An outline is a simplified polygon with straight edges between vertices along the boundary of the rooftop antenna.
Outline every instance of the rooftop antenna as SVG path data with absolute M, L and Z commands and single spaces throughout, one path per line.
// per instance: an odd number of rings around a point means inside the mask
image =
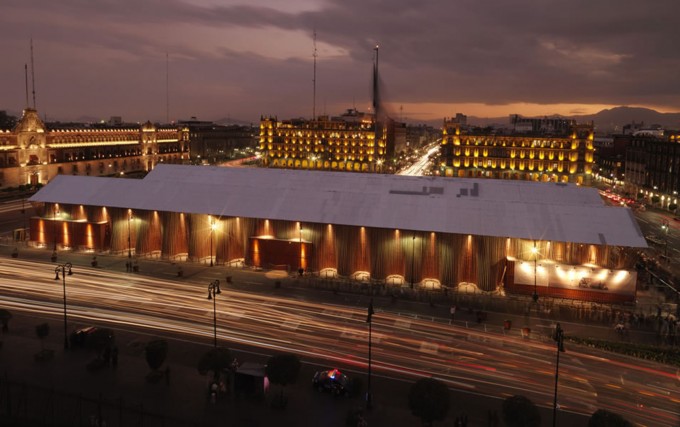
M 316 119 L 315 105 L 316 101 L 316 63 L 317 55 L 316 36 L 316 32 L 314 29 L 313 36 L 314 51 L 313 56 L 313 111 L 312 120 Z
M 169 59 L 167 51 L 166 52 L 166 123 L 170 124 L 169 115 Z
M 32 37 L 30 40 L 31 67 L 31 73 L 32 87 L 32 91 L 33 109 L 36 109 L 35 90 L 34 67 L 33 46 Z
M 25 64 L 25 91 L 26 101 L 25 108 L 30 108 L 29 102 L 29 98 L 28 79 L 28 71 L 27 64 Z

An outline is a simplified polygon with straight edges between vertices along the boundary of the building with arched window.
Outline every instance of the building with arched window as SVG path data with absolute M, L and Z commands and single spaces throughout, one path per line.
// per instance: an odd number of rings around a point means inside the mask
M 304 269 L 326 277 L 347 277 L 377 286 L 392 285 L 433 289 L 452 288 L 466 284 L 491 293 L 501 287 L 510 292 L 613 302 L 634 301 L 636 286 L 635 249 L 648 246 L 628 208 L 606 206 L 595 189 L 570 184 L 480 179 L 408 176 L 258 168 L 224 168 L 205 166 L 159 165 L 141 181 L 96 177 L 58 176 L 30 199 L 40 213 L 31 220 L 31 244 L 53 250 L 103 251 L 178 260 L 290 270 Z
M 40 118 L 36 110 L 27 108 L 16 126 L 10 130 L 0 130 L 0 187 L 45 184 L 55 176 L 63 174 L 67 175 L 108 176 L 150 171 L 159 163 L 183 163 L 189 161 L 189 129 L 173 127 L 159 127 L 149 122 L 135 126 L 104 127 L 79 125 L 75 126 L 47 126 Z

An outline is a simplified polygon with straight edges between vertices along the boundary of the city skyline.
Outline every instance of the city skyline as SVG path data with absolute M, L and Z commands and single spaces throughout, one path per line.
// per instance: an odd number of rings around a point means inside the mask
M 35 105 L 42 116 L 68 121 L 85 116 L 103 120 L 120 115 L 125 121 L 198 119 L 215 120 L 227 117 L 257 123 L 261 114 L 286 118 L 339 113 L 350 107 L 369 112 L 371 104 L 371 71 L 376 45 L 380 45 L 381 96 L 393 116 L 415 122 L 430 121 L 460 112 L 477 117 L 496 117 L 516 113 L 525 115 L 588 114 L 621 105 L 648 107 L 661 112 L 680 112 L 680 85 L 673 73 L 680 61 L 672 42 L 680 37 L 671 20 L 677 8 L 672 1 L 660 1 L 652 8 L 638 2 L 622 1 L 613 10 L 608 2 L 532 2 L 483 4 L 476 2 L 379 2 L 295 0 L 283 3 L 266 0 L 185 0 L 129 2 L 125 0 L 93 3 L 70 0 L 59 2 L 8 0 L 0 20 L 4 58 L 0 65 L 3 77 L 0 108 L 15 112 L 33 104 L 31 79 L 35 77 Z M 316 98 L 313 102 L 314 54 L 316 58 Z M 33 43 L 34 71 L 31 76 L 31 39 Z M 27 97 L 25 67 L 29 69 Z

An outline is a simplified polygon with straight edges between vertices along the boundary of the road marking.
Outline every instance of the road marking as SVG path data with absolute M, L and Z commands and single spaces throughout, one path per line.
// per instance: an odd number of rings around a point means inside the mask
M 281 326 L 282 328 L 290 330 L 297 330 L 300 324 L 300 322 L 290 321 L 286 321 L 281 324 Z
M 411 325 L 411 321 L 402 319 L 397 319 L 395 322 L 395 326 L 401 328 L 409 329 Z
M 423 341 L 422 343 L 421 341 L 420 351 L 424 353 L 435 355 L 437 355 L 439 345 L 434 343 L 428 342 Z
M 226 311 L 222 313 L 227 316 L 232 317 L 239 319 L 243 317 L 245 313 L 244 311 L 233 311 L 229 310 L 231 311 Z

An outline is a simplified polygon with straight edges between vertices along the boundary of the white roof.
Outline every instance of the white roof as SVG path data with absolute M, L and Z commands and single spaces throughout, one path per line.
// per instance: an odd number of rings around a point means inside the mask
M 576 185 L 503 180 L 432 177 L 414 177 L 394 175 L 256 168 L 233 168 L 158 164 L 143 180 L 59 175 L 32 197 L 29 201 L 101 206 L 202 214 L 231 217 L 245 217 L 408 230 L 425 231 L 635 247 L 647 247 L 646 242 L 629 208 L 606 206 L 596 189 Z

